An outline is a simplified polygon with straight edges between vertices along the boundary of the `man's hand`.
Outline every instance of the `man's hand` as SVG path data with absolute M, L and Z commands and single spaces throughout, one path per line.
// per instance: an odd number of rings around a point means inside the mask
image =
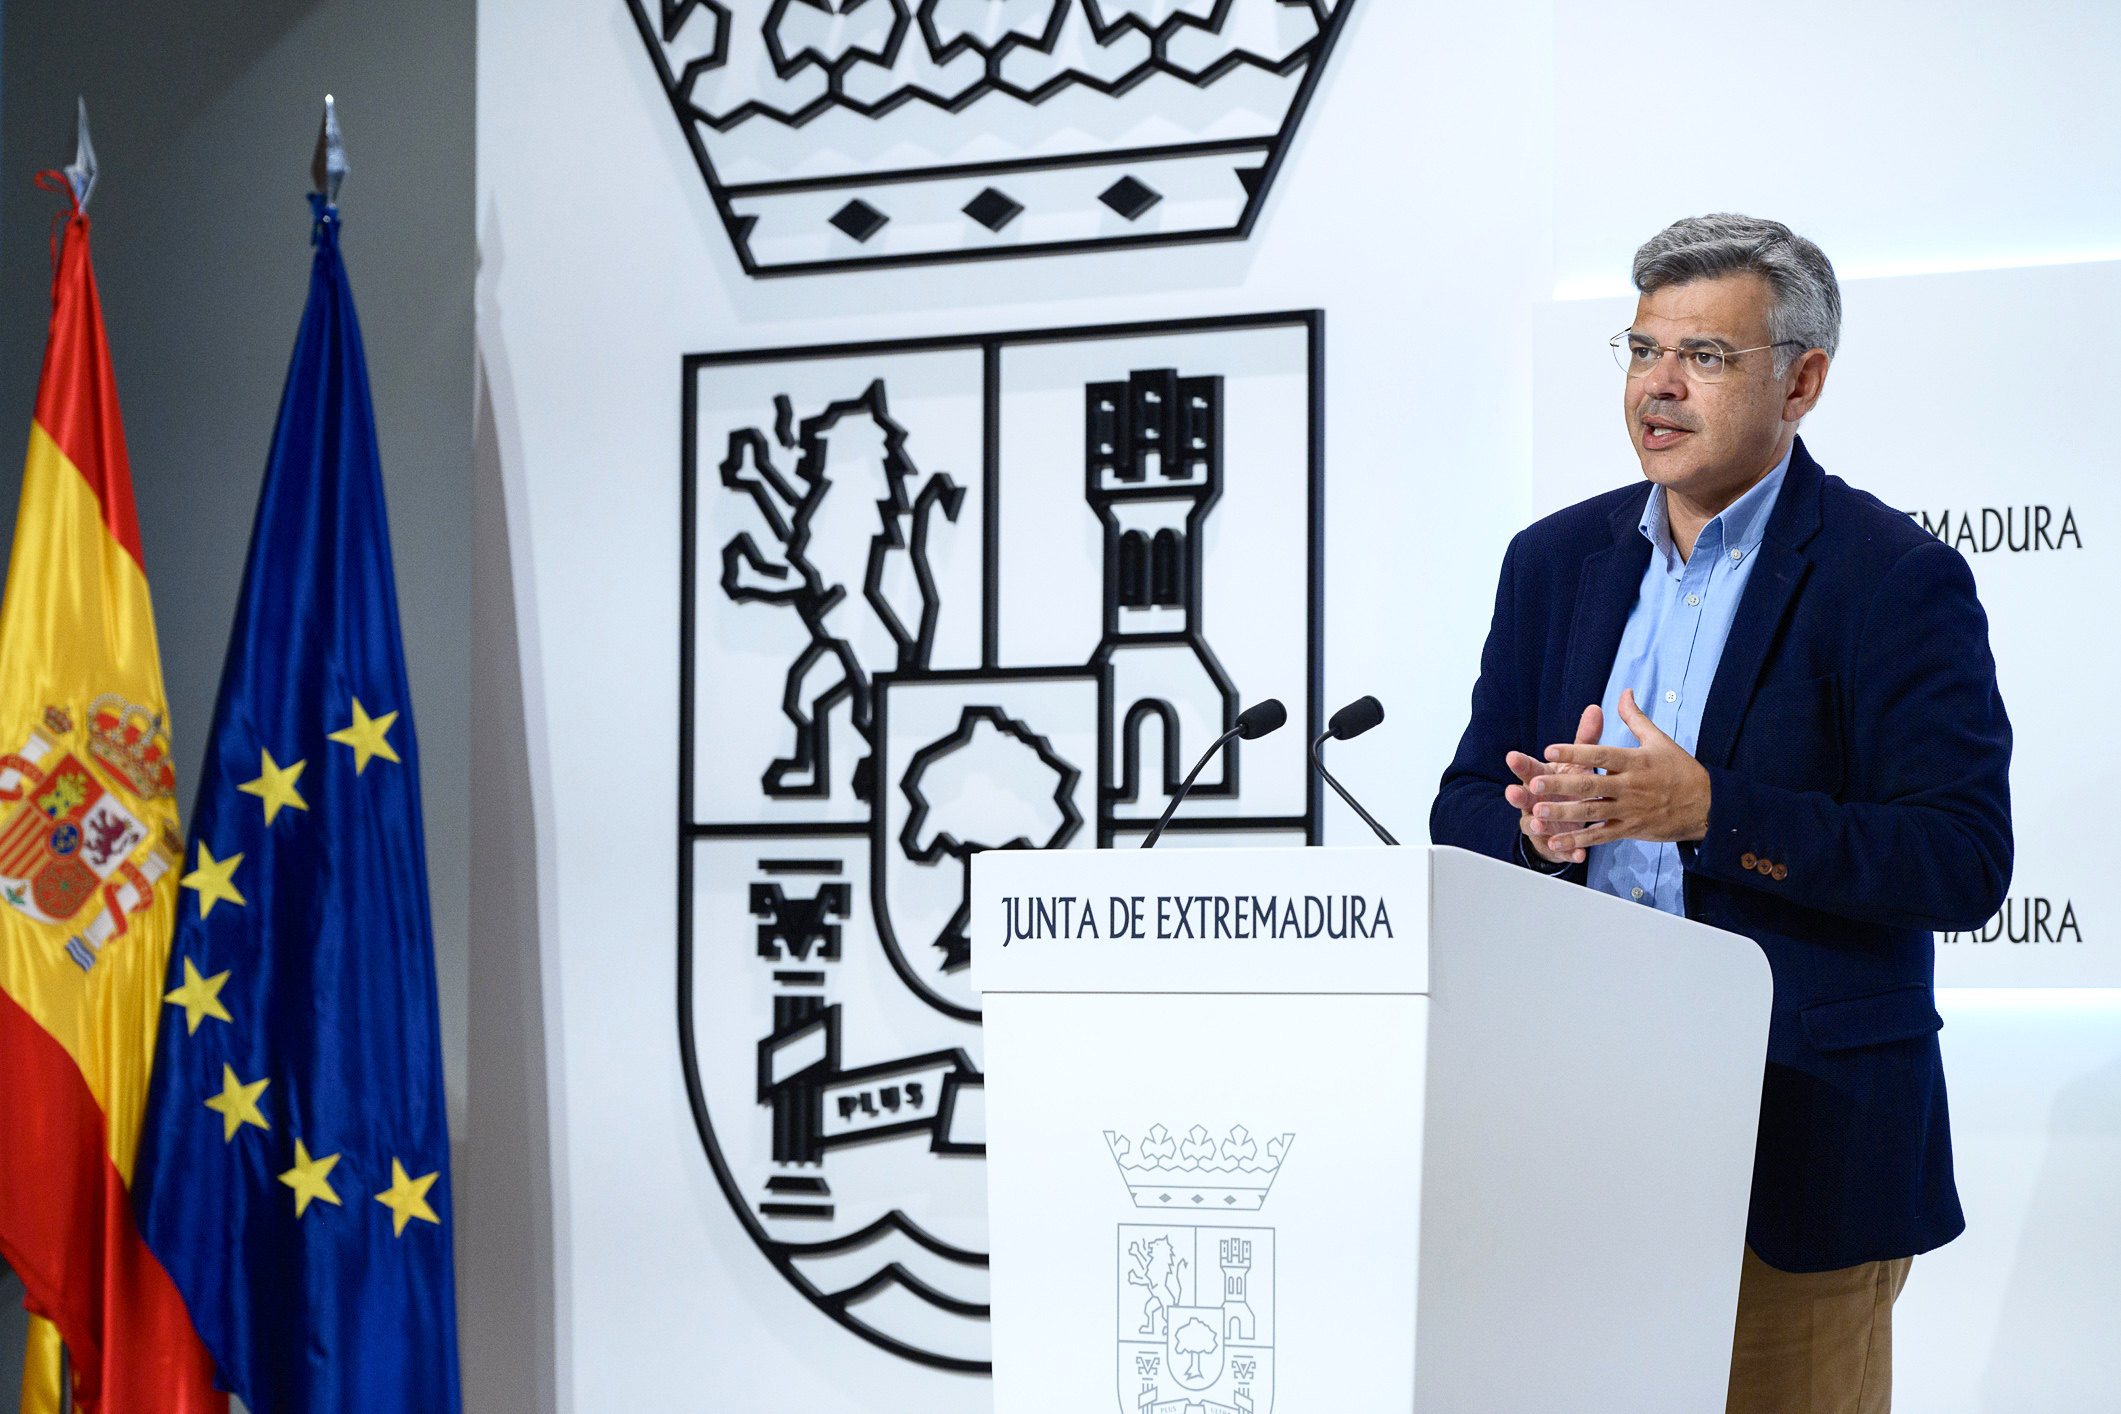
M 1526 782 L 1534 822 L 1548 826 L 1543 855 L 1581 859 L 1589 847 L 1620 839 L 1666 842 L 1698 840 L 1706 836 L 1711 790 L 1708 771 L 1638 709 L 1631 690 L 1625 690 L 1619 702 L 1620 717 L 1643 745 L 1632 749 L 1583 744 L 1580 730 L 1578 744 L 1547 747 L 1547 770 Z
M 1551 837 L 1557 829 L 1573 829 L 1569 826 L 1535 817 L 1534 806 L 1539 802 L 1530 789 L 1533 782 L 1544 774 L 1593 774 L 1588 766 L 1564 765 L 1548 766 L 1523 753 L 1509 752 L 1505 761 L 1520 783 L 1506 788 L 1505 795 L 1509 803 L 1521 809 L 1520 829 L 1534 852 L 1551 863 L 1581 863 L 1588 857 L 1582 848 L 1560 851 L 1553 848 Z M 1575 740 L 1578 746 L 1595 746 L 1603 731 L 1602 708 L 1596 703 L 1587 706 L 1581 718 Z

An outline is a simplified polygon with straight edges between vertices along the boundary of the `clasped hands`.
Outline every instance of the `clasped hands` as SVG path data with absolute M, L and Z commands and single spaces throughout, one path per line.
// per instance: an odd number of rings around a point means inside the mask
M 1505 798 L 1520 810 L 1520 828 L 1534 852 L 1551 863 L 1585 862 L 1588 847 L 1620 839 L 1666 842 L 1698 840 L 1706 835 L 1711 789 L 1707 770 L 1638 708 L 1631 689 L 1623 692 L 1618 705 L 1619 717 L 1642 745 L 1633 749 L 1597 745 L 1603 730 L 1603 709 L 1595 703 L 1585 709 L 1573 744 L 1547 746 L 1543 763 L 1517 751 L 1505 758 L 1518 783 L 1505 788 Z

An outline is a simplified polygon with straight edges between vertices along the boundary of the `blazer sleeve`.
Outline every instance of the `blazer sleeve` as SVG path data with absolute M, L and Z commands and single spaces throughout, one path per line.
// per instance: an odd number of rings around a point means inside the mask
M 1896 927 L 1960 931 L 1982 924 L 2003 905 L 2015 856 L 2007 782 L 2013 736 L 1996 683 L 1985 615 L 1964 558 L 1940 542 L 1913 547 L 1892 566 L 1866 612 L 1847 700 L 1852 706 L 1846 737 L 1853 756 L 1849 776 L 1867 799 L 1847 800 L 1760 784 L 1728 769 L 1710 768 L 1711 804 L 1707 834 L 1695 848 L 1683 851 L 1688 869 L 1836 915 Z M 1783 867 L 1766 875 L 1742 865 L 1747 853 Z
M 1450 845 L 1581 881 L 1583 866 L 1572 865 L 1561 871 L 1531 861 L 1521 848 L 1520 811 L 1505 799 L 1502 791 L 1516 779 L 1504 762 L 1509 750 L 1526 750 L 1523 740 L 1535 715 L 1537 660 L 1521 663 L 1516 583 L 1520 536 L 1506 552 L 1499 579 L 1490 629 L 1482 653 L 1480 674 L 1473 689 L 1470 720 L 1441 783 L 1430 817 L 1431 843 Z

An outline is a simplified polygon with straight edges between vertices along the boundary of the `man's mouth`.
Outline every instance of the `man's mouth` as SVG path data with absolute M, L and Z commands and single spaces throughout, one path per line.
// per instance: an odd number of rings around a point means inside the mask
M 1642 420 L 1643 436 L 1643 446 L 1649 450 L 1668 449 L 1690 433 L 1690 429 L 1684 428 L 1663 418 L 1647 418 Z

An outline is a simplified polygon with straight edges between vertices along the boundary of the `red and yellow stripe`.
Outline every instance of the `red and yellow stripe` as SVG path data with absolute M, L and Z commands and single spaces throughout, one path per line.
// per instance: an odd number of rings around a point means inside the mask
M 95 1414 L 202 1414 L 227 1408 L 180 1296 L 134 1227 L 128 1189 L 147 1091 L 175 913 L 176 871 L 157 880 L 152 900 L 85 970 L 65 952 L 72 931 L 95 914 L 93 903 L 69 926 L 46 924 L 0 902 L 0 1183 L 0 1249 L 25 1284 L 32 1311 L 55 1326 L 72 1357 L 77 1407 Z M 120 413 L 89 253 L 88 222 L 77 210 L 67 224 L 54 284 L 52 316 L 0 621 L 0 753 L 20 752 L 34 729 L 56 744 L 47 769 L 70 751 L 85 761 L 90 701 L 109 691 L 158 714 L 166 703 Z M 56 1399 L 56 1344 L 46 1330 L 33 1337 L 24 1407 Z M 156 834 L 177 832 L 176 801 L 125 796 L 128 807 Z M 71 718 L 71 731 L 56 730 L 46 710 L 56 706 Z

